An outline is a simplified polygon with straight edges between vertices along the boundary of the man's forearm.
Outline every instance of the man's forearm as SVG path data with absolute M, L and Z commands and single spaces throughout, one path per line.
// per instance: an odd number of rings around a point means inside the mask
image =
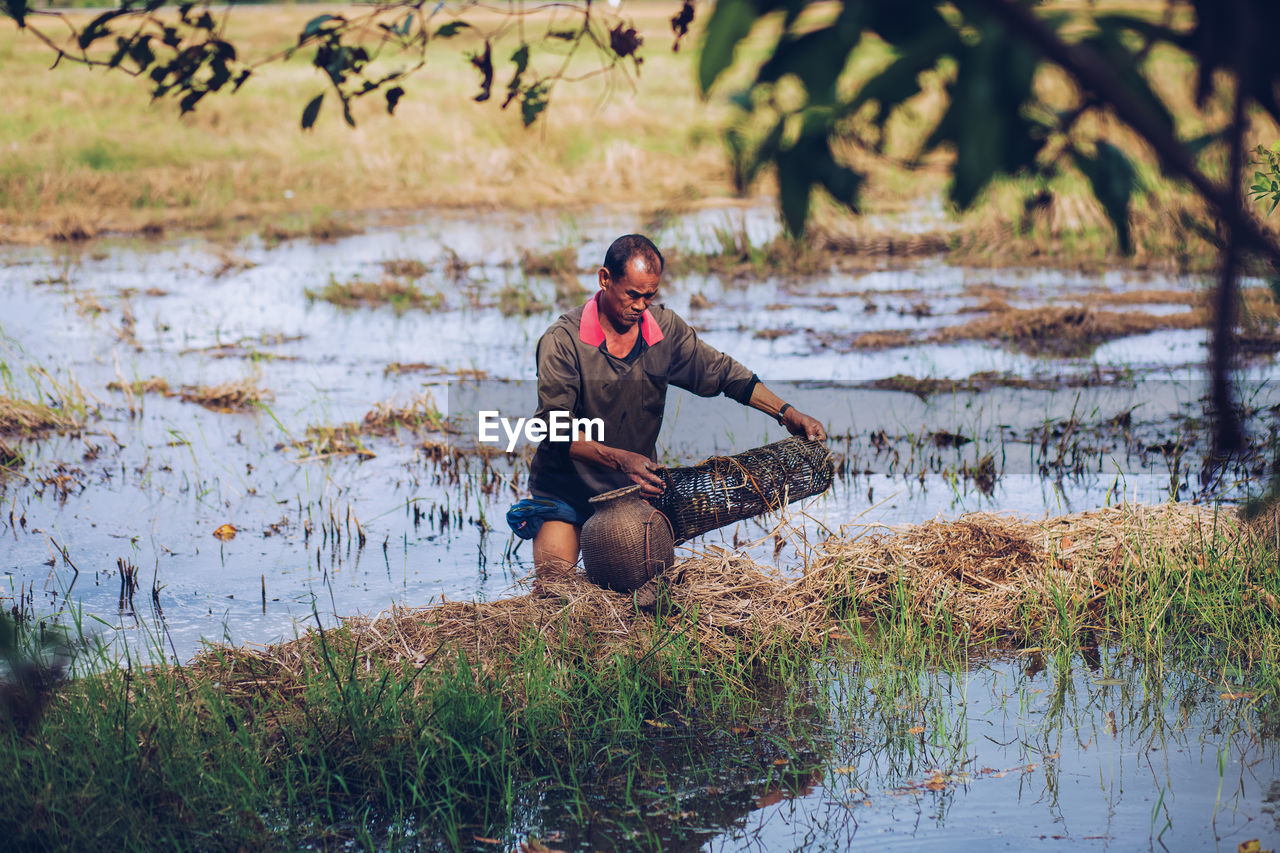
M 581 439 L 574 439 L 569 446 L 569 454 L 572 459 L 612 470 L 621 470 L 620 450 L 593 440 Z
M 814 418 L 799 411 L 784 401 L 761 382 L 757 382 L 753 389 L 748 405 L 773 417 L 793 435 L 804 437 L 813 440 L 826 440 L 826 432 L 821 423 Z
M 658 495 L 664 490 L 664 482 L 656 472 L 661 471 L 663 466 L 638 453 L 608 446 L 592 440 L 578 439 L 569 444 L 569 455 L 573 459 L 624 473 L 648 495 Z
M 762 382 L 757 382 L 752 390 L 752 393 L 747 405 L 771 416 L 776 419 L 785 402 Z

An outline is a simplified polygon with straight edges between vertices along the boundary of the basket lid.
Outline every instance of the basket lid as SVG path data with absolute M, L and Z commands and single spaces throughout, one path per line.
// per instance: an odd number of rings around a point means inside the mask
M 623 487 L 616 489 L 594 496 L 589 499 L 590 504 L 600 503 L 611 500 L 631 494 L 640 490 L 641 486 L 637 484 Z

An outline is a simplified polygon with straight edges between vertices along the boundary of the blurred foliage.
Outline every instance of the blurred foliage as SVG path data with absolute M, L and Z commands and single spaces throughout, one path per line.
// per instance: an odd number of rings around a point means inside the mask
M 16 603 L 10 612 L 0 611 L 0 724 L 7 723 L 20 734 L 27 732 L 40 716 L 64 678 L 73 653 L 73 646 L 64 628 L 33 618 L 27 609 Z
M 548 105 L 553 85 L 566 77 L 571 58 L 581 51 L 593 52 L 600 60 L 598 71 L 628 73 L 624 60 L 638 73 L 642 38 L 620 17 L 593 4 L 549 4 L 561 13 L 540 35 L 526 37 L 525 14 L 514 8 L 496 16 L 477 0 L 433 5 L 399 0 L 316 15 L 298 32 L 295 45 L 264 58 L 245 60 L 226 32 L 229 7 L 207 3 L 170 3 L 165 0 L 123 0 L 87 22 L 51 9 L 33 9 L 26 0 L 0 0 L 0 11 L 47 45 L 55 54 L 54 66 L 64 61 L 117 70 L 150 81 L 153 98 L 176 97 L 182 114 L 193 110 L 204 98 L 221 91 L 237 92 L 261 66 L 305 55 L 329 85 L 303 105 L 299 123 L 304 130 L 315 125 L 328 93 L 338 98 L 344 120 L 353 127 L 352 101 L 379 92 L 391 114 L 406 93 L 402 83 L 425 67 L 429 45 L 467 34 L 482 46 L 467 54 L 480 77 L 474 101 L 489 101 L 496 79 L 506 88 L 501 108 L 517 103 L 525 126 L 532 124 Z M 520 44 L 508 58 L 494 57 L 493 45 L 511 29 L 519 33 Z M 541 71 L 534 67 L 535 53 L 549 63 Z M 58 21 L 57 36 L 43 26 L 50 20 Z M 462 18 L 472 11 L 490 24 Z
M 1215 145 L 1220 153 L 1230 145 L 1230 124 L 1222 125 L 1194 139 L 1179 139 L 1173 107 L 1142 71 L 1152 47 L 1164 44 L 1188 55 L 1196 70 L 1196 102 L 1202 106 L 1217 89 L 1232 90 L 1235 80 L 1245 80 L 1244 97 L 1280 121 L 1272 83 L 1280 81 L 1280 56 L 1254 35 L 1280 26 L 1280 6 L 1260 0 L 1226 4 L 1200 0 L 1165 3 L 1163 18 L 1096 9 L 1067 13 L 1046 3 L 1045 12 L 1012 0 L 904 0 L 895 4 L 846 2 L 835 6 L 807 0 L 720 0 L 712 11 L 699 64 L 699 81 L 705 93 L 741 61 L 736 50 L 751 34 L 771 25 L 778 32 L 748 83 L 730 96 L 742 112 L 728 139 L 740 184 L 749 184 L 765 165 L 777 167 L 783 216 L 794 233 L 804 228 L 813 189 L 820 187 L 840 202 L 855 208 L 863 178 L 849 156 L 837 156 L 835 147 L 883 159 L 888 126 L 900 115 L 922 116 L 928 80 L 940 81 L 947 99 L 921 146 L 905 165 L 919 165 L 934 155 L 951 155 L 949 199 L 962 210 L 971 206 L 994 179 L 1010 176 L 1037 178 L 1041 187 L 1064 169 L 1081 173 L 1113 224 L 1122 250 L 1131 250 L 1128 212 L 1141 187 L 1131 156 L 1098 131 L 1117 118 L 1152 146 L 1170 177 L 1189 181 L 1220 210 L 1230 194 L 1199 173 L 1197 157 Z M 857 45 L 874 38 L 892 48 L 893 59 L 854 88 L 842 85 L 842 75 Z M 1076 86 L 1074 104 L 1051 101 L 1035 81 L 1050 65 L 1066 72 Z

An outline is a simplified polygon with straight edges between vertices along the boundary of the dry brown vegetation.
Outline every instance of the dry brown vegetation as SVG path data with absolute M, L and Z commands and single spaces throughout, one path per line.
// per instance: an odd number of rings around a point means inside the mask
M 787 578 L 736 553 L 714 548 L 669 570 L 659 618 L 638 611 L 631 597 L 596 587 L 579 574 L 540 582 L 539 591 L 486 602 L 446 602 L 423 608 L 396 608 L 379 617 L 347 619 L 348 634 L 328 633 L 328 655 L 407 669 L 453 667 L 461 653 L 484 675 L 511 673 L 514 661 L 534 650 L 545 657 L 603 661 L 611 656 L 642 656 L 675 630 L 689 631 L 703 656 L 735 659 L 745 654 L 766 660 L 775 645 L 824 644 L 839 633 L 841 621 L 906 606 L 910 616 L 926 624 L 945 623 L 955 631 L 1014 639 L 1054 619 L 1058 600 L 1068 600 L 1088 614 L 1109 587 L 1122 586 L 1139 595 L 1149 579 L 1144 570 L 1144 550 L 1158 548 L 1176 557 L 1181 571 L 1196 571 L 1205 542 L 1220 534 L 1229 542 L 1246 543 L 1236 518 L 1201 507 L 1170 504 L 1111 508 L 1032 523 L 984 513 L 893 530 L 882 529 L 829 539 L 817 549 L 799 578 Z M 299 690 L 305 673 L 323 666 L 318 634 L 311 632 L 298 639 L 260 649 L 226 648 L 197 657 L 189 670 L 195 677 L 219 681 L 234 697 L 272 692 L 287 698 Z
M 275 222 L 265 225 L 261 231 L 261 236 L 267 243 L 277 243 L 302 237 L 307 237 L 317 242 L 329 242 L 345 237 L 361 233 L 363 229 L 347 220 L 328 214 L 310 217 L 307 221 L 292 225 Z
M 0 436 L 0 475 L 3 475 L 6 470 L 19 467 L 24 464 L 24 457 L 18 449 L 10 445 Z
M 984 513 L 970 515 L 953 522 L 936 521 L 898 531 L 875 533 L 859 539 L 827 542 L 811 573 L 831 572 L 838 565 L 846 568 L 844 593 L 864 612 L 895 606 L 894 597 L 906 591 L 913 611 L 929 622 L 945 619 L 979 633 L 1012 633 L 1051 620 L 1055 597 L 1089 608 L 1112 586 L 1142 586 L 1143 548 L 1157 549 L 1174 556 L 1186 572 L 1202 564 L 1204 545 L 1221 532 L 1238 538 L 1241 528 L 1235 517 L 1214 509 L 1183 504 L 1168 504 L 1154 507 L 1132 506 L 1096 510 L 1035 523 Z
M 1043 306 L 1034 308 L 1001 310 L 963 323 L 939 329 L 928 338 L 929 342 L 944 343 L 960 340 L 997 340 L 1024 352 L 1039 355 L 1075 356 L 1089 353 L 1100 344 L 1112 339 L 1164 329 L 1190 329 L 1203 327 L 1206 321 L 1206 313 L 1196 310 L 1183 313 L 1158 315 L 1141 312 L 1113 312 L 1084 307 Z
M 362 429 L 373 434 L 385 435 L 394 432 L 397 427 L 404 426 L 411 428 L 425 427 L 433 431 L 441 431 L 445 429 L 444 419 L 435 404 L 433 396 L 429 393 L 422 393 L 403 405 L 390 401 L 377 404 L 365 416 L 362 422 Z
M 392 362 L 384 367 L 384 374 L 391 374 L 400 375 L 408 373 L 420 372 L 439 373 L 443 372 L 443 368 L 438 365 L 424 362 L 412 362 L 408 363 Z
M 368 281 L 358 278 L 342 282 L 332 279 L 319 291 L 305 289 L 307 299 L 324 301 L 345 308 L 389 306 L 398 311 L 414 308 L 426 310 L 436 310 L 444 306 L 444 296 L 438 292 L 426 293 L 413 284 L 396 277 L 390 277 L 377 281 Z
M 911 333 L 897 330 L 863 332 L 862 334 L 852 340 L 852 347 L 856 349 L 873 350 L 886 349 L 907 346 L 913 343 L 914 339 Z
M 1072 295 L 1072 299 L 1086 305 L 1134 305 L 1173 304 L 1197 307 L 1205 305 L 1208 298 L 1208 292 L 1199 290 L 1142 289 L 1123 291 L 1094 290 Z
M 522 250 L 520 254 L 519 265 L 522 272 L 527 276 L 531 275 L 548 276 L 571 275 L 588 271 L 579 268 L 576 249 L 570 246 L 565 246 L 545 252 L 537 252 L 527 249 Z
M 79 425 L 77 419 L 70 414 L 42 403 L 38 403 L 7 396 L 0 395 L 0 436 L 22 436 L 74 429 Z
M 379 262 L 384 271 L 388 275 L 402 278 L 415 279 L 423 277 L 428 273 L 430 268 L 422 261 L 417 259 L 392 259 Z
M 309 457 L 324 457 L 354 454 L 366 459 L 377 455 L 363 444 L 363 436 L 392 436 L 400 426 L 422 432 L 436 433 L 450 431 L 443 416 L 435 406 L 434 399 L 430 393 L 422 393 L 403 405 L 388 401 L 376 404 L 364 417 L 360 423 L 346 423 L 333 426 L 323 425 L 309 426 L 303 438 L 293 442 L 292 446 Z
M 167 380 L 162 377 L 153 376 L 146 379 L 136 380 L 126 383 L 119 381 L 112 381 L 107 384 L 107 389 L 113 391 L 127 392 L 136 395 L 151 393 L 157 393 L 165 395 L 171 395 L 170 386 Z
M 210 386 L 184 386 L 179 393 L 182 400 L 197 403 L 214 411 L 225 412 L 247 411 L 256 407 L 272 398 L 272 392 L 260 387 L 256 377 L 247 377 L 242 379 L 233 380 Z
M 294 441 L 292 446 L 303 453 L 309 458 L 314 457 L 322 458 L 332 456 L 355 455 L 365 458 L 373 458 L 377 454 L 364 446 L 361 440 L 361 431 L 358 424 L 347 423 L 334 426 L 320 425 L 307 426 L 303 439 Z

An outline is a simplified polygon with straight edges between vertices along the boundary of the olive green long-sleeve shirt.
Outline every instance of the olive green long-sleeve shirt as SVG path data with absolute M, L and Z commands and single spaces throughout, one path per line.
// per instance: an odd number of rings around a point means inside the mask
M 602 418 L 604 425 L 603 444 L 654 458 L 656 441 L 662 423 L 668 384 L 705 397 L 722 394 L 746 404 L 758 379 L 746 367 L 698 339 L 697 335 L 676 313 L 656 304 L 644 313 L 635 349 L 624 359 L 608 353 L 594 296 L 587 304 L 564 314 L 544 333 L 537 344 L 538 417 L 546 420 L 553 411 L 565 411 L 577 418 Z M 632 483 L 627 474 L 571 459 L 568 442 L 542 441 L 531 464 L 530 489 L 535 496 L 558 497 L 588 516 L 590 497 Z

